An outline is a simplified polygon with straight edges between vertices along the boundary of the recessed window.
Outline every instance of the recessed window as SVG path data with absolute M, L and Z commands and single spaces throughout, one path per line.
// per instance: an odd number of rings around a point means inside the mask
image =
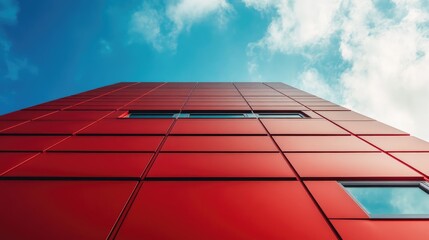
M 304 118 L 307 116 L 300 112 L 288 112 L 284 113 L 278 112 L 272 112 L 268 113 L 268 112 L 266 113 L 257 113 L 258 117 L 261 118 L 293 118 L 291 119 L 300 118 Z
M 138 119 L 145 118 L 176 118 L 178 114 L 177 113 L 163 112 L 129 112 L 127 116 L 124 117 L 130 118 L 134 118 Z
M 429 185 L 425 182 L 342 182 L 342 184 L 351 197 L 358 203 L 371 218 L 429 218 Z
M 184 113 L 180 114 L 179 118 L 200 118 L 206 119 L 204 118 L 213 119 L 236 118 L 255 118 L 255 115 L 250 113 L 223 113 L 207 112 L 205 113 L 201 112 L 198 112 L 194 113 Z

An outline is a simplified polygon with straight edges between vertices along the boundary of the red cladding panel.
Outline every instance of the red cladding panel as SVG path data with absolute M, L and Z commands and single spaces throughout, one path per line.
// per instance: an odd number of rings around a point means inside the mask
M 409 135 L 409 134 L 379 122 L 375 121 L 336 121 L 337 124 L 351 132 L 358 135 Z
M 328 218 L 357 218 L 368 219 L 368 216 L 362 209 L 350 196 L 337 181 L 306 181 L 305 184 L 308 188 L 313 196 Z
M 54 112 L 52 111 L 24 111 L 23 110 L 14 112 L 1 116 L 0 115 L 0 120 L 32 120 L 32 119 L 52 113 Z
M 200 182 L 183 182 L 145 182 L 137 197 L 119 232 L 117 239 L 337 239 L 300 184 L 294 181 L 268 181 L 264 182 L 254 181 L 238 181 L 226 182 L 222 181 Z
M 110 113 L 112 112 L 110 111 L 60 111 L 43 117 L 38 119 L 39 120 L 60 121 L 77 121 L 75 120 L 81 121 L 86 120 L 90 121 L 94 121 L 99 119 L 105 116 Z
M 146 153 L 43 153 L 7 173 L 6 176 L 23 176 L 46 177 L 133 177 L 137 178 L 141 176 L 151 158 L 152 154 Z
M 285 177 L 294 178 L 294 174 L 283 158 L 280 153 L 161 153 L 157 158 L 154 164 L 149 172 L 148 177 Z
M 110 181 L 0 181 L 0 209 L 2 213 L 0 217 L 1 230 L 0 239 L 105 239 L 108 235 L 137 182 L 125 181 L 114 182 Z
M 16 134 L 72 134 L 77 131 L 90 124 L 90 121 L 31 121 L 9 129 L 3 132 L 5 133 Z
M 179 119 L 176 123 L 172 130 L 171 134 L 266 134 L 266 131 L 257 119 Z
M 102 120 L 82 130 L 77 134 L 111 134 L 109 135 L 118 134 L 128 134 L 132 135 L 145 134 L 166 134 L 170 126 L 174 120 L 172 119 L 105 119 L 107 120 Z
M 154 152 L 157 148 L 161 141 L 163 137 L 161 136 L 74 136 L 70 138 L 50 149 L 52 151 L 76 151 L 95 152 L 99 151 L 104 152 Z
M 377 178 L 384 179 L 389 178 L 394 179 L 401 178 L 407 178 L 420 179 L 423 177 L 410 168 L 391 157 L 382 153 L 287 153 L 286 156 L 301 177 L 333 177 L 341 179 L 358 177 L 363 178 Z
M 6 129 L 13 127 L 20 124 L 24 123 L 24 121 L 0 121 L 0 132 L 5 130 Z
M 386 151 L 399 152 L 425 151 L 429 152 L 429 143 L 415 137 L 405 136 L 366 136 L 362 138 L 378 147 Z
M 171 151 L 184 152 L 188 151 L 203 152 L 247 152 L 245 151 L 254 152 L 276 152 L 277 149 L 269 137 L 263 136 L 169 136 L 163 146 L 162 151 Z
M 66 138 L 65 136 L 0 136 L 0 151 L 42 151 L 57 143 L 62 140 Z
M 335 227 L 344 240 L 378 240 L 382 239 L 397 240 L 411 239 L 414 240 L 425 240 L 429 239 L 429 233 L 428 228 L 429 224 L 429 220 L 397 220 L 393 221 L 385 220 L 379 220 L 375 221 L 367 220 L 332 220 Z
M 331 120 L 374 120 L 370 118 L 352 111 L 317 111 L 317 113 Z
M 14 167 L 28 159 L 36 155 L 38 153 L 12 153 L 0 152 L 0 174 Z
M 423 173 L 427 176 L 429 176 L 429 153 L 395 153 L 392 155 L 403 161 L 407 164 Z
M 361 140 L 353 136 L 275 136 L 274 139 L 279 145 L 283 152 L 358 152 L 375 151 L 379 151 Z
M 338 127 L 328 121 L 320 119 L 262 119 L 263 124 L 267 127 L 268 131 L 272 134 L 303 134 L 320 135 L 324 134 L 339 135 L 350 135 L 349 133 Z

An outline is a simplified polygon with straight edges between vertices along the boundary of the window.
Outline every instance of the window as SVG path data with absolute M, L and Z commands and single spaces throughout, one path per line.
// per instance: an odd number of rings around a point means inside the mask
M 230 113 L 212 112 L 198 112 L 194 113 L 184 113 L 180 114 L 179 118 L 211 118 L 209 119 L 217 118 L 221 119 L 226 118 L 255 118 L 255 115 L 250 113 Z
M 429 186 L 427 182 L 341 182 L 342 185 L 348 193 L 371 218 L 429 218 Z
M 177 113 L 165 112 L 137 112 L 131 111 L 125 116 L 123 117 L 128 118 L 138 118 L 136 119 L 143 118 L 176 118 L 178 114 Z
M 307 117 L 306 115 L 301 112 L 266 112 L 262 113 L 257 113 L 258 117 L 261 118 L 303 118 Z

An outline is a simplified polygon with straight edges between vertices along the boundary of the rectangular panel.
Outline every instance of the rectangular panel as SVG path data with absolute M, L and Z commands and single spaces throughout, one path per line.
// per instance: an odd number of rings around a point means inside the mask
M 161 153 L 157 158 L 147 177 L 283 177 L 294 178 L 295 176 L 283 157 L 278 153 Z
M 328 119 L 333 120 L 374 120 L 370 118 L 352 111 L 317 111 L 318 114 L 320 114 Z
M 425 141 L 415 137 L 407 136 L 365 136 L 361 137 L 372 144 L 386 151 L 398 152 L 405 151 L 403 152 L 410 151 L 424 151 L 429 152 L 429 143 Z
M 328 121 L 320 119 L 263 119 L 261 120 L 271 134 L 292 134 L 327 135 L 350 135 L 349 133 L 338 127 Z
M 31 121 L 9 129 L 3 132 L 5 133 L 14 134 L 70 134 L 70 135 L 85 127 L 92 123 L 92 121 Z
M 50 151 L 71 151 L 94 152 L 98 151 L 103 152 L 154 152 L 157 148 L 163 138 L 162 136 L 74 136 L 70 138 L 53 147 Z
M 277 149 L 269 137 L 263 136 L 171 136 L 167 138 L 167 139 L 161 151 L 194 152 L 273 152 L 277 151 Z
M 0 152 L 0 175 L 5 172 L 32 157 L 38 154 L 36 153 L 22 153 L 4 152 Z
M 256 181 L 238 181 L 226 182 L 222 181 L 198 182 L 190 182 L 186 181 L 176 182 L 165 181 L 161 182 L 150 182 L 144 183 L 131 209 L 118 234 L 117 239 L 337 239 L 301 185 L 295 181 L 268 181 L 264 182 Z
M 37 120 L 62 121 L 74 121 L 79 120 L 77 121 L 85 120 L 94 121 L 99 119 L 111 113 L 111 111 L 60 111 L 40 118 Z
M 377 121 L 336 121 L 335 123 L 357 135 L 410 135 L 407 133 Z
M 414 168 L 421 172 L 427 176 L 429 176 L 429 153 L 394 153 L 393 156 L 399 159 Z
M 379 153 L 286 153 L 286 156 L 301 177 L 311 178 L 311 177 L 344 179 L 345 178 L 365 178 L 396 179 L 403 178 L 404 180 L 419 179 L 424 178 L 422 176 L 410 168 L 391 157 L 385 154 Z
M 257 119 L 179 119 L 174 126 L 171 133 L 174 134 L 266 134 L 266 131 Z
M 30 120 L 55 112 L 53 111 L 27 111 L 21 110 L 19 111 L 18 111 L 10 113 L 0 116 L 0 120 Z
M 66 138 L 66 136 L 0 136 L 0 151 L 42 151 L 48 148 L 58 142 Z
M 6 176 L 25 177 L 130 177 L 139 178 L 145 169 L 153 154 L 147 153 L 43 153 L 7 173 Z
M 129 135 L 144 134 L 166 134 L 170 126 L 174 120 L 172 119 L 104 119 L 106 120 L 101 120 L 77 133 L 80 134 L 125 134 Z
M 311 194 L 315 199 L 321 208 L 328 218 L 355 218 L 368 219 L 369 217 L 337 181 L 305 181 L 305 184 L 308 188 Z
M 277 143 L 284 152 L 355 152 L 378 151 L 378 150 L 361 140 L 353 136 L 275 136 L 274 138 Z
M 108 235 L 136 184 L 132 181 L 120 181 L 116 182 L 110 181 L 0 181 L 0 212 L 0 223 L 2 227 L 0 233 L 0 239 L 106 239 Z
M 427 231 L 429 223 L 429 220 L 412 221 L 408 220 L 397 221 L 379 220 L 375 221 L 367 220 L 333 220 L 332 223 L 343 239 L 352 240 L 377 240 L 381 239 L 398 240 L 408 239 L 419 240 L 425 240 L 429 239 L 429 231 Z

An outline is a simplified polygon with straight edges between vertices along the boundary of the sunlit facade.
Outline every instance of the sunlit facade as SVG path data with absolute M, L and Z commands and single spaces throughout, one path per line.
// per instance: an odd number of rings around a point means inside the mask
M 429 143 L 367 117 L 305 92 L 282 83 L 119 83 L 70 96 L 0 116 L 0 239 L 301 239 L 366 239 L 429 239 L 429 186 L 426 182 L 429 172 Z

